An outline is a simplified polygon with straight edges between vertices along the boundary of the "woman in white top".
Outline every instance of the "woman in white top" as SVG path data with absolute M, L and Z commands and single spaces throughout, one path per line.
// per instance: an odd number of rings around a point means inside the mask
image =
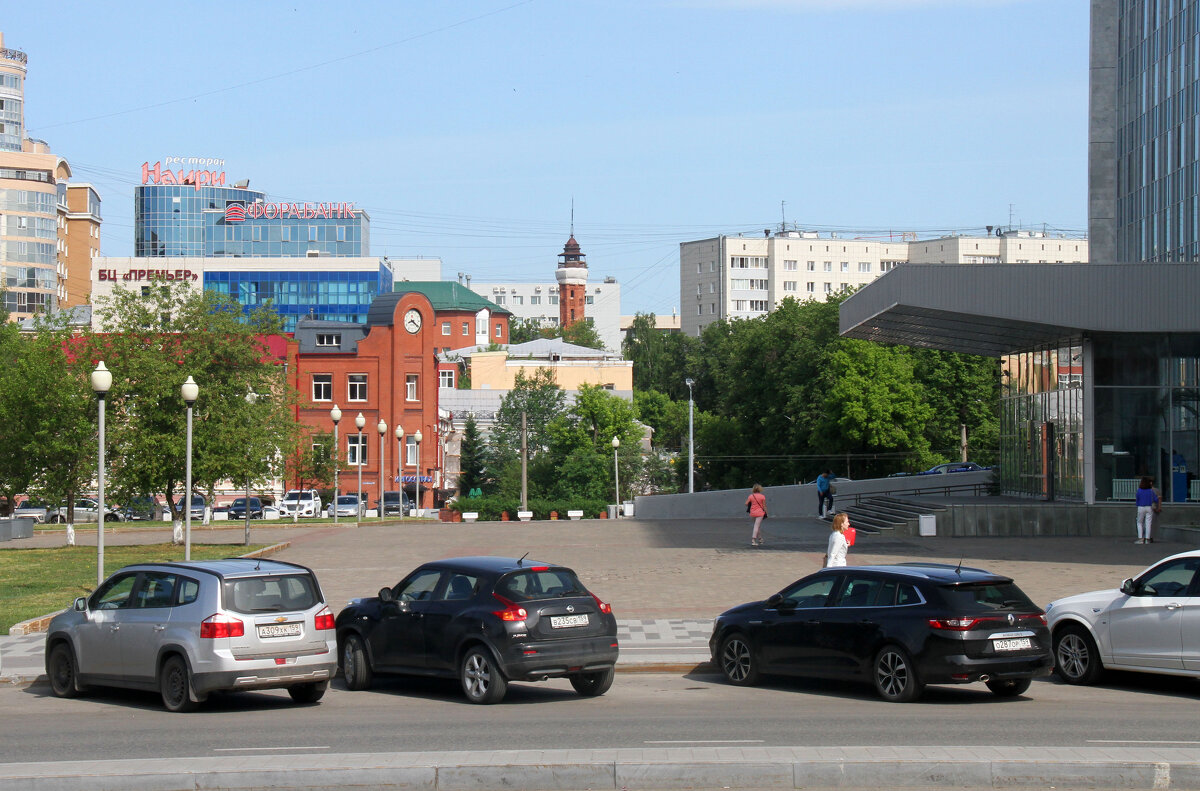
M 847 514 L 843 512 L 835 515 L 831 527 L 831 531 L 826 552 L 824 567 L 843 567 L 847 565 L 846 560 L 848 545 L 844 532 L 849 525 L 849 519 Z

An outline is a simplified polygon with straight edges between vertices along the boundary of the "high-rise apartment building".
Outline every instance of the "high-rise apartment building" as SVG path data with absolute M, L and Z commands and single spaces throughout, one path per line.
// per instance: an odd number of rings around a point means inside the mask
M 1094 246 L 1094 262 L 1193 261 L 1200 258 L 1200 179 L 1196 176 L 1200 150 L 1200 57 L 1196 49 L 1200 34 L 1200 0 L 1091 0 L 1092 28 L 1089 121 L 1089 236 Z
M 723 236 L 680 244 L 681 331 L 695 337 L 706 325 L 720 320 L 757 317 L 766 314 L 786 298 L 823 300 L 848 288 L 858 288 L 904 263 L 982 264 L 987 263 L 1075 263 L 1088 261 L 1088 241 L 1077 239 L 1053 238 L 1044 233 L 1031 231 L 1004 231 L 988 236 L 952 236 L 920 241 L 851 239 L 812 231 L 787 231 L 761 236 Z

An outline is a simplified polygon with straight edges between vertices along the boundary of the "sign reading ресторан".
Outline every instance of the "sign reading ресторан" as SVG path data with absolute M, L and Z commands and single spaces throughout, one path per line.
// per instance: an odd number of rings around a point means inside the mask
M 174 281 L 178 280 L 191 281 L 199 281 L 199 274 L 189 269 L 131 269 L 122 273 L 115 269 L 99 269 L 97 276 L 98 281 Z
M 242 222 L 249 219 L 280 219 L 291 218 L 312 219 L 319 218 L 352 219 L 359 216 L 353 202 L 333 203 L 269 203 L 257 202 L 247 203 L 227 201 L 224 218 L 226 222 Z
M 165 185 L 192 185 L 197 191 L 203 186 L 224 186 L 226 173 L 222 169 L 225 164 L 224 159 L 216 158 L 168 156 L 157 162 L 152 167 L 148 161 L 142 165 L 142 184 Z

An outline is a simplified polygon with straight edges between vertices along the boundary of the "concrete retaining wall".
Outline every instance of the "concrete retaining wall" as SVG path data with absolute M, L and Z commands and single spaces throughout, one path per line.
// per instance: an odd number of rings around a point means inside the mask
M 1108 503 L 1099 504 L 1030 502 L 1021 504 L 993 503 L 983 500 L 977 504 L 941 504 L 937 513 L 937 534 L 941 536 L 964 537 L 991 536 L 1087 536 L 1136 537 L 1136 507 L 1132 505 Z M 1165 504 L 1156 526 L 1157 535 L 1165 539 L 1192 541 L 1200 537 L 1200 506 Z M 895 535 L 916 535 L 916 527 L 912 523 L 906 528 L 897 528 Z

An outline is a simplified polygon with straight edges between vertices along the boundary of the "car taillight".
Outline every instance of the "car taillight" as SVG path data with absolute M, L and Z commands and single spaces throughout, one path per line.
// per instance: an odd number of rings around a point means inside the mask
M 603 602 L 593 593 L 590 594 L 595 601 L 601 613 L 607 614 L 611 613 L 611 606 L 607 603 Z
M 335 627 L 335 618 L 328 606 L 327 606 L 315 615 L 315 630 L 333 630 Z
M 984 619 L 976 618 L 963 617 L 957 618 L 929 619 L 928 623 L 930 627 L 934 629 L 956 631 L 968 631 L 980 623 Z
M 527 611 L 522 607 L 518 606 L 513 602 L 493 592 L 492 597 L 504 605 L 504 609 L 500 611 L 493 611 L 492 614 L 497 616 L 503 621 L 513 622 L 526 620 L 528 616 Z
M 1019 623 L 1038 625 L 1044 626 L 1048 624 L 1044 614 L 1037 614 L 1035 615 L 1023 615 L 1018 617 Z
M 200 629 L 200 638 L 212 639 L 244 636 L 244 626 L 241 620 L 220 614 L 213 614 L 201 622 Z

